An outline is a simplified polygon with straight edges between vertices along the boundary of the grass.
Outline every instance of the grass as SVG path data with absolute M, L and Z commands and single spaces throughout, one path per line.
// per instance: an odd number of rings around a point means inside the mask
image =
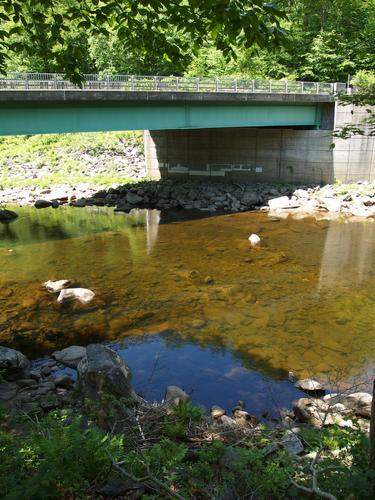
M 124 156 L 125 150 L 129 147 L 137 148 L 140 154 L 143 154 L 143 139 L 142 132 L 105 132 L 99 133 L 58 134 L 27 136 L 0 137 L 0 187 L 23 187 L 40 186 L 44 187 L 61 184 L 76 185 L 80 183 L 88 183 L 92 185 L 101 185 L 124 184 L 132 181 L 128 177 L 119 174 L 111 160 L 111 156 Z M 88 155 L 94 158 L 100 157 L 101 153 L 109 155 L 102 161 L 107 172 L 89 176 L 83 175 L 82 171 L 87 164 L 87 159 L 82 155 Z M 21 174 L 17 176 L 10 176 L 10 167 L 21 165 L 26 169 L 29 162 L 33 167 L 40 171 L 47 170 L 46 174 L 34 179 L 25 179 Z

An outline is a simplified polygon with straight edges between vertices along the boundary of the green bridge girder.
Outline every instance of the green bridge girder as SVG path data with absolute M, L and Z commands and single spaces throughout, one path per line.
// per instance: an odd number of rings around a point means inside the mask
M 68 91 L 50 90 L 32 91 L 0 90 L 0 135 L 41 134 L 75 132 L 90 132 L 132 130 L 170 130 L 203 128 L 260 127 L 291 127 L 300 126 L 319 129 L 327 117 L 327 109 L 333 110 L 334 102 L 333 96 L 308 94 L 266 94 L 195 92 L 149 92 L 99 91 L 72 90 Z
M 57 133 L 138 130 L 157 130 L 207 128 L 300 126 L 317 128 L 321 126 L 322 102 L 267 102 L 256 100 L 246 100 L 230 102 L 207 100 L 177 100 L 170 99 L 161 101 L 138 98 L 134 100 L 127 99 L 114 101 L 103 99 L 94 100 L 91 95 L 87 101 L 81 95 L 79 99 L 54 100 L 49 96 L 44 100 L 31 93 L 30 100 L 16 98 L 9 100 L 0 97 L 0 135 L 40 134 Z

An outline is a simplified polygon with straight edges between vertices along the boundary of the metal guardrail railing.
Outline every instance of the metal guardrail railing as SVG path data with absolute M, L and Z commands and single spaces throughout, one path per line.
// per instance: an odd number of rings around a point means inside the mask
M 345 90 L 345 84 L 338 83 L 293 81 L 281 80 L 265 80 L 241 78 L 223 77 L 218 78 L 212 77 L 190 77 L 158 76 L 110 75 L 88 74 L 84 75 L 85 80 L 80 87 L 65 79 L 63 74 L 57 73 L 10 73 L 6 76 L 0 77 L 0 90 L 98 90 L 119 91 L 196 92 L 264 93 L 291 94 L 316 94 L 333 95 L 339 90 Z

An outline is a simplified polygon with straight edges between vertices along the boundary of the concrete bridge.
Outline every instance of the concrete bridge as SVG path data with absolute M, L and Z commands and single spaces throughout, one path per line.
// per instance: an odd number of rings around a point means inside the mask
M 329 131 L 354 116 L 346 112 L 347 108 L 340 108 L 335 100 L 336 93 L 345 89 L 343 84 L 254 80 L 229 78 L 151 77 L 119 75 L 86 75 L 86 80 L 81 88 L 75 86 L 58 74 L 11 74 L 0 80 L 0 135 L 133 130 L 145 130 L 145 146 L 148 172 L 151 177 L 212 177 L 233 180 L 292 182 L 330 182 L 335 178 L 343 180 L 369 178 L 374 174 L 372 152 L 373 144 L 366 144 L 360 158 L 348 153 L 359 144 L 352 141 L 337 142 L 334 151 L 330 146 L 333 141 Z M 348 178 L 349 160 L 354 166 Z

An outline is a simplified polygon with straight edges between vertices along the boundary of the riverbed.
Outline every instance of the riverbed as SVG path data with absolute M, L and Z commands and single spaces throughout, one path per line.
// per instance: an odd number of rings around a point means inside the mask
M 101 207 L 45 209 L 18 208 L 19 218 L 10 224 L 0 224 L 0 343 L 20 350 L 33 359 L 70 345 L 86 345 L 92 342 L 107 342 L 119 351 L 132 369 L 135 388 L 149 399 L 161 399 L 166 385 L 177 384 L 192 393 L 194 401 L 208 406 L 215 403 L 227 407 L 242 399 L 257 413 L 290 404 L 297 395 L 287 376 L 292 370 L 299 378 L 312 375 L 334 384 L 348 384 L 358 377 L 364 378 L 373 376 L 375 364 L 375 224 L 370 221 L 318 220 L 312 217 L 296 220 L 255 212 L 208 216 L 204 213 L 170 212 L 166 214 L 155 210 L 134 210 L 128 214 Z M 62 305 L 40 285 L 48 279 L 71 279 L 79 286 L 91 289 L 96 293 L 95 301 L 87 307 L 73 303 Z M 252 232 L 260 236 L 262 243 L 252 248 L 247 239 Z

